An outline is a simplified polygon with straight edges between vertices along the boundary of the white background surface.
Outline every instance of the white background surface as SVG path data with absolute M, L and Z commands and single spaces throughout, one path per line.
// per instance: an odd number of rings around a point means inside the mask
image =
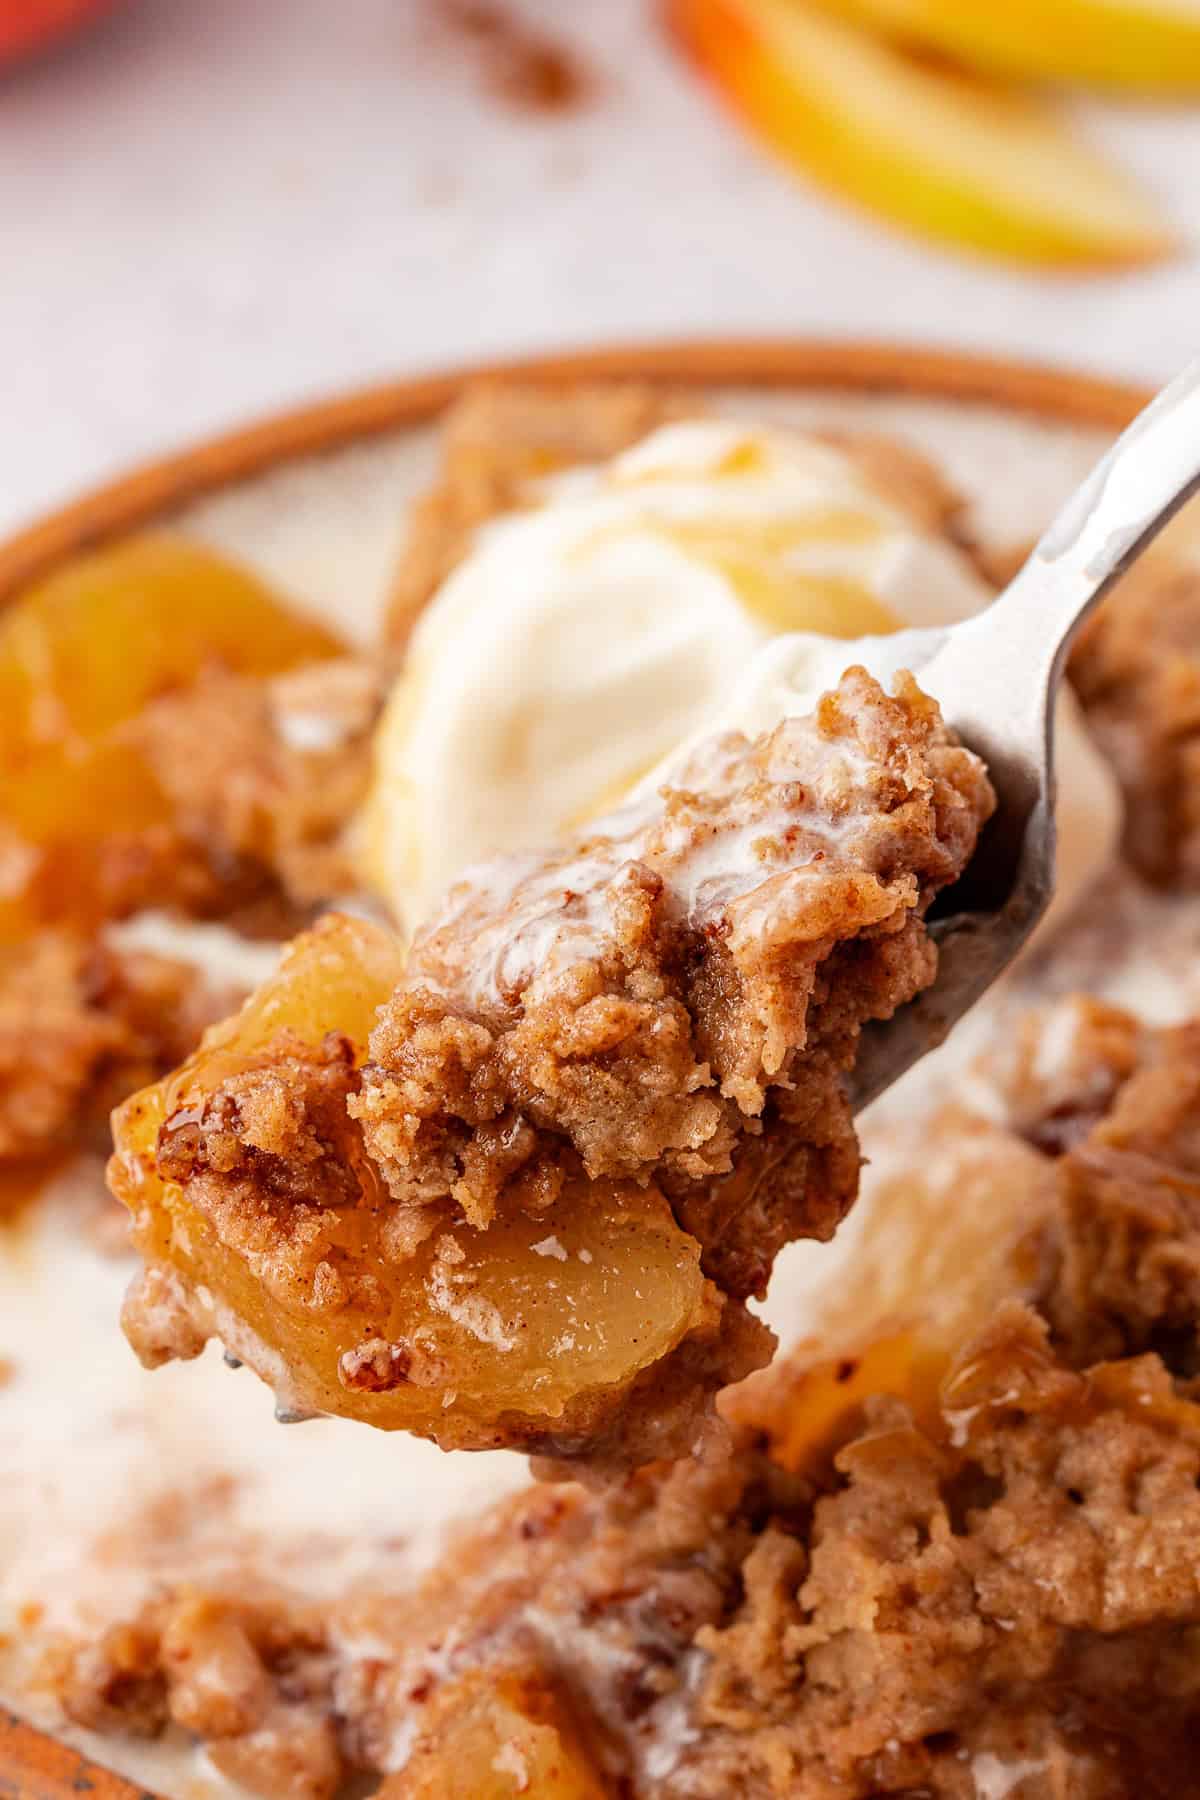
M 525 0 L 521 7 L 581 45 L 598 78 L 592 104 L 561 116 L 530 116 L 488 95 L 471 48 L 435 26 L 436 0 L 133 0 L 126 10 L 65 50 L 0 80 L 0 532 L 132 462 L 252 415 L 348 385 L 480 355 L 634 338 L 764 331 L 883 336 L 1032 355 L 1113 373 L 1166 377 L 1200 342 L 1200 263 L 1193 254 L 1160 271 L 1102 279 L 1042 278 L 952 259 L 895 237 L 804 190 L 745 138 L 662 41 L 653 0 Z M 1158 190 L 1184 232 L 1200 237 L 1200 110 L 1088 108 L 1083 121 Z

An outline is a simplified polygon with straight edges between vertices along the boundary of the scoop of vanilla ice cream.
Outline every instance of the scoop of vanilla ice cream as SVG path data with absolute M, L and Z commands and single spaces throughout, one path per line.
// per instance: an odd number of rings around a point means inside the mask
M 799 434 L 721 419 L 667 425 L 609 463 L 547 480 L 528 509 L 490 524 L 423 613 L 377 734 L 375 782 L 367 819 L 368 874 L 405 924 L 414 924 L 465 866 L 490 854 L 540 842 L 616 803 L 685 740 L 728 722 L 730 694 L 755 694 L 755 655 L 783 633 L 845 639 L 955 621 L 987 604 L 991 592 L 964 556 L 941 538 L 923 531 L 868 484 L 850 452 Z M 1109 857 L 1117 827 L 1116 789 L 1077 721 L 1067 719 L 1060 739 L 1064 867 L 1074 891 Z M 768 685 L 748 704 L 745 729 L 760 729 L 797 709 L 794 691 Z

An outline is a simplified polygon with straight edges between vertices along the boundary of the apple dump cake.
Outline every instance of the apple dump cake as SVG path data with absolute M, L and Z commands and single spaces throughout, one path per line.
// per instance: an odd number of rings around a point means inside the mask
M 444 910 L 416 935 L 397 979 L 385 935 L 337 918 L 294 947 L 283 972 L 161 1088 L 134 1096 L 118 1116 L 111 1183 L 130 1209 L 148 1271 L 125 1307 L 126 1332 L 148 1364 L 198 1352 L 209 1329 L 275 1385 L 287 1409 L 347 1413 L 378 1425 L 419 1430 L 448 1447 L 525 1446 L 551 1455 L 642 1460 L 688 1448 L 696 1397 L 764 1360 L 770 1337 L 741 1304 L 764 1290 L 776 1251 L 797 1236 L 829 1237 L 857 1191 L 859 1157 L 843 1083 L 863 1021 L 888 1017 L 932 980 L 937 960 L 922 913 L 967 862 L 993 801 L 979 760 L 955 744 L 911 679 L 890 699 L 863 670 L 852 670 L 809 718 L 791 718 L 760 739 L 718 738 L 688 759 L 671 785 L 557 850 L 478 865 L 450 890 Z M 298 992 L 307 1002 L 307 1032 L 291 1024 Z
M 816 1339 L 725 1396 L 726 1432 L 714 1431 L 698 1457 L 644 1469 L 598 1495 L 576 1486 L 530 1487 L 460 1536 L 417 1593 L 356 1593 L 331 1610 L 253 1585 L 166 1586 L 97 1644 L 56 1646 L 52 1671 L 71 1716 L 110 1731 L 159 1730 L 169 1718 L 205 1736 L 218 1767 L 244 1779 L 270 1770 L 263 1791 L 328 1793 L 354 1770 L 390 1775 L 384 1791 L 397 1796 L 788 1795 L 1166 1795 L 1200 1725 L 1194 1643 L 1200 1623 L 1200 1405 L 1197 1400 L 1199 1038 L 1194 1027 L 1154 1032 L 1121 1010 L 1069 1002 L 1021 1025 L 1019 1052 L 976 1075 L 987 1109 L 956 1105 L 899 1145 Z M 308 1787 L 282 1783 L 302 1757 Z
M 1061 904 L 1027 960 L 954 1038 L 854 1128 L 844 1088 L 863 1023 L 890 1015 L 934 975 L 925 910 L 964 868 L 992 804 L 985 773 L 911 681 L 887 694 L 860 668 L 798 709 L 743 673 L 784 632 L 843 638 L 963 617 L 987 602 L 988 539 L 927 458 L 839 421 L 752 425 L 753 405 L 619 386 L 560 391 L 495 388 L 464 400 L 365 654 L 220 556 L 179 538 L 129 544 L 52 579 L 0 620 L 0 682 L 10 682 L 0 964 L 0 1172 L 26 1200 L 0 1238 L 0 1423 L 9 1478 L 0 1496 L 0 1688 L 9 1702 L 165 1795 L 583 1797 L 714 1794 L 1112 1800 L 1177 1790 L 1200 1724 L 1191 1654 L 1200 1622 L 1196 1191 L 1200 937 L 1188 913 L 1190 696 L 1200 658 L 1200 579 L 1178 549 L 1112 597 L 1080 649 L 1061 716 Z M 102 1111 L 118 1105 L 113 1175 L 143 1260 L 123 1315 L 149 1376 L 119 1342 L 115 1291 L 130 1275 L 127 1246 L 94 1229 Z M 277 1432 L 261 1385 L 220 1368 L 220 1348 L 271 1383 L 282 1418 L 337 1414 Z M 530 1482 L 503 1443 L 551 1459 L 555 1482 Z M 1031 481 L 1010 538 L 1051 498 Z

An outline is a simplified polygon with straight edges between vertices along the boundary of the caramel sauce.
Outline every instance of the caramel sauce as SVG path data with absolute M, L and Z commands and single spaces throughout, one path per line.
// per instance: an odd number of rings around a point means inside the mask
M 903 622 L 859 580 L 825 571 L 807 572 L 788 561 L 796 552 L 816 546 L 861 545 L 877 542 L 882 529 L 869 515 L 851 508 L 826 508 L 799 518 L 748 521 L 669 520 L 650 514 L 600 527 L 571 548 L 570 562 L 585 562 L 608 542 L 619 542 L 637 529 L 670 544 L 691 559 L 712 568 L 730 584 L 748 614 L 774 635 L 802 630 L 846 640 L 895 632 Z
M 645 520 L 645 528 L 725 576 L 747 612 L 773 634 L 801 631 L 842 639 L 889 634 L 900 628 L 901 620 L 861 582 L 827 571 L 808 573 L 788 561 L 797 552 L 811 546 L 871 544 L 881 536 L 880 526 L 867 515 L 849 508 L 829 508 L 801 518 L 760 521 L 753 526 L 745 522 Z

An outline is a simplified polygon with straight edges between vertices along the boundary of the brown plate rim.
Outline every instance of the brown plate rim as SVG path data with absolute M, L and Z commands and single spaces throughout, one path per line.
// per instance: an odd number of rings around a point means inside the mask
M 187 504 L 297 460 L 332 452 L 433 419 L 467 386 L 479 380 L 524 380 L 557 385 L 589 380 L 657 380 L 679 385 L 843 390 L 990 405 L 1063 424 L 1120 430 L 1150 398 L 1144 386 L 1032 362 L 883 342 L 743 338 L 609 346 L 483 363 L 379 383 L 282 412 L 148 462 L 38 519 L 0 545 L 0 605 L 71 556 L 167 519 Z M 97 1800 L 155 1800 L 153 1796 L 0 1708 L 0 1800 L 68 1800 L 86 1790 Z
M 298 459 L 327 453 L 435 418 L 465 387 L 475 381 L 521 379 L 551 384 L 610 379 L 659 380 L 681 385 L 826 388 L 988 404 L 1062 423 L 1121 429 L 1147 401 L 1148 390 L 1135 384 L 1018 360 L 880 342 L 832 342 L 802 339 L 736 339 L 615 346 L 471 365 L 376 384 L 279 413 L 148 462 L 29 524 L 0 545 L 0 605 L 71 556 L 165 519 L 189 503 Z

